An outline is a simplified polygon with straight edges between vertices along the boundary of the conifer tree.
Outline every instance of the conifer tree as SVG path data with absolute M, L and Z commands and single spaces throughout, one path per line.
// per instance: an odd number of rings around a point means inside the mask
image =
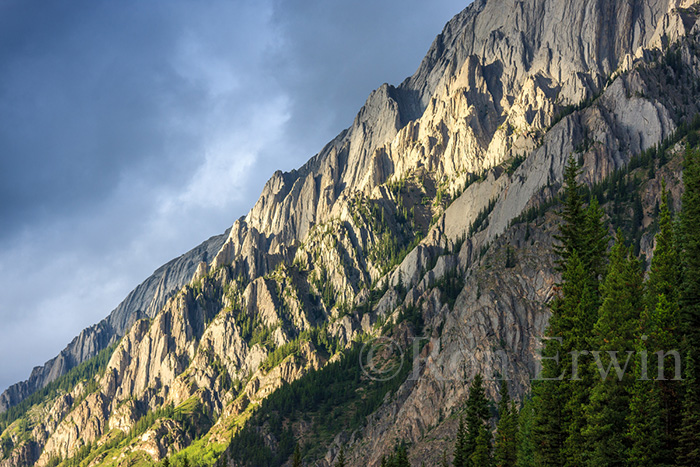
M 567 465 L 567 460 L 576 465 L 576 460 L 581 452 L 580 448 L 581 440 L 580 432 L 585 424 L 585 417 L 581 408 L 587 403 L 592 378 L 584 365 L 577 359 L 577 373 L 573 374 L 574 362 L 571 352 L 578 352 L 590 348 L 589 342 L 592 328 L 595 321 L 597 299 L 591 290 L 589 273 L 585 270 L 575 249 L 566 264 L 566 268 L 562 275 L 560 294 L 552 303 L 552 313 L 547 331 L 551 339 L 545 340 L 542 381 L 538 381 L 534 389 L 537 406 L 536 422 L 534 434 L 538 445 L 538 463 L 545 465 Z
M 648 359 L 650 347 L 653 353 L 654 349 L 648 342 L 648 335 L 637 336 L 637 356 L 635 360 L 634 375 L 635 380 L 631 389 L 629 411 L 627 421 L 629 426 L 627 434 L 629 446 L 628 457 L 629 465 L 652 467 L 662 465 L 664 460 L 669 460 L 670 453 L 664 450 L 664 436 L 661 401 L 661 395 L 659 383 L 654 379 L 655 375 L 648 375 L 648 366 L 645 373 L 641 356 L 643 355 Z M 646 309 L 639 323 L 644 323 L 651 320 L 646 315 L 651 315 Z M 663 295 L 659 307 L 668 306 Z M 651 331 L 649 326 L 643 332 Z
M 690 467 L 699 465 L 700 459 L 700 391 L 698 387 L 699 382 L 696 371 L 697 367 L 696 354 L 696 349 L 692 348 L 687 353 L 683 385 L 685 390 L 684 392 L 682 410 L 682 423 L 678 434 L 677 465 Z
M 581 171 L 575 158 L 571 155 L 568 160 L 564 172 L 565 195 L 563 209 L 561 215 L 563 222 L 559 227 L 560 233 L 554 237 L 561 243 L 555 246 L 555 251 L 560 258 L 558 262 L 560 270 L 564 270 L 566 264 L 573 252 L 576 251 L 581 252 L 585 246 L 583 243 L 583 230 L 586 223 L 586 213 L 583 206 L 583 199 L 581 195 L 582 190 L 582 186 L 577 179 Z
M 533 430 L 535 415 L 535 405 L 532 399 L 526 399 L 518 415 L 517 450 L 517 467 L 531 467 L 535 466 L 535 444 L 533 440 Z
M 467 434 L 465 425 L 464 421 L 464 417 L 460 416 L 459 426 L 458 428 L 453 457 L 453 463 L 454 467 L 462 467 L 467 465 L 468 456 L 467 451 Z
M 498 405 L 499 419 L 497 427 L 496 439 L 494 447 L 494 462 L 497 467 L 508 467 L 516 465 L 517 435 L 517 411 L 509 396 L 507 380 L 503 379 L 501 382 L 500 391 L 501 398 Z
M 489 402 L 485 395 L 485 391 L 481 374 L 476 374 L 469 391 L 469 397 L 466 404 L 466 420 L 461 416 L 455 444 L 453 463 L 454 467 L 465 467 L 473 465 L 472 463 L 474 454 L 477 449 L 480 435 L 482 436 L 480 450 L 479 459 L 482 459 L 488 444 L 488 456 L 491 457 L 491 435 L 486 426 L 490 416 Z M 483 439 L 485 435 L 482 432 L 482 428 L 486 431 L 488 443 Z
M 680 405 L 681 387 L 680 382 L 674 379 L 675 363 L 658 361 L 656 351 L 671 352 L 678 351 L 680 347 L 679 332 L 679 285 L 682 279 L 669 198 L 664 182 L 662 182 L 662 200 L 659 213 L 659 231 L 655 238 L 656 243 L 646 288 L 646 310 L 639 322 L 639 337 L 645 336 L 644 349 L 650 354 L 654 354 L 651 360 L 654 370 L 663 364 L 665 371 L 664 378 L 657 381 L 657 372 L 650 376 L 653 382 L 640 381 L 634 385 L 637 392 L 646 389 L 645 398 L 650 398 L 652 392 L 659 400 L 646 400 L 646 406 L 658 406 L 661 428 L 661 445 L 657 451 L 659 458 L 672 463 L 677 445 L 676 429 L 680 424 Z M 656 415 L 639 421 L 647 426 L 643 429 L 650 433 L 655 429 Z M 641 397 L 635 393 L 635 398 Z
M 583 241 L 579 251 L 584 268 L 590 275 L 592 290 L 597 293 L 600 278 L 604 275 L 607 266 L 606 262 L 609 237 L 607 225 L 603 221 L 604 214 L 600 206 L 597 198 L 593 197 L 586 211 L 585 218 L 585 222 L 582 231 Z
M 381 463 L 381 467 L 412 467 L 408 459 L 407 450 L 405 445 L 402 443 L 394 447 L 394 452 L 387 457 L 383 457 Z
M 674 226 L 671 211 L 669 195 L 665 187 L 665 182 L 662 182 L 662 198 L 659 213 L 659 231 L 655 238 L 656 243 L 647 283 L 647 307 L 651 310 L 656 307 L 659 296 L 663 294 L 671 303 L 675 303 L 679 296 L 679 285 L 682 280 L 680 265 L 681 264 L 675 240 Z
M 595 362 L 590 365 L 600 374 L 595 376 L 595 384 L 591 390 L 590 401 L 586 408 L 587 424 L 583 434 L 586 440 L 585 451 L 589 465 L 624 465 L 626 456 L 628 424 L 626 416 L 629 405 L 629 393 L 634 380 L 634 373 L 629 365 L 635 350 L 633 342 L 643 303 L 643 283 L 640 264 L 636 258 L 631 257 L 629 250 L 624 244 L 623 234 L 619 230 L 611 255 L 611 261 L 608 273 L 602 288 L 603 300 L 594 330 L 594 349 Z
M 680 300 L 682 308 L 681 314 L 683 331 L 687 336 L 689 345 L 696 349 L 700 348 L 700 151 L 688 148 L 686 150 L 683 173 L 683 180 L 685 188 L 682 199 L 681 227 L 682 231 L 682 244 L 683 280 Z
M 341 447 L 338 457 L 335 464 L 335 467 L 345 467 L 346 463 L 344 448 L 345 447 Z
M 560 292 L 551 305 L 552 313 L 547 330 L 542 354 L 543 358 L 542 379 L 533 386 L 534 401 L 537 407 L 533 432 L 537 447 L 537 462 L 542 465 L 580 465 L 582 430 L 585 425 L 585 415 L 582 409 L 587 403 L 593 382 L 582 357 L 574 361 L 572 352 L 582 355 L 582 351 L 589 349 L 593 327 L 597 320 L 597 311 L 600 303 L 599 282 L 604 273 L 608 238 L 607 231 L 602 221 L 603 213 L 594 197 L 587 208 L 583 208 L 582 185 L 576 180 L 581 170 L 572 155 L 568 161 L 565 171 L 565 192 L 560 233 L 555 238 L 561 243 L 554 248 L 559 257 L 558 267 L 562 274 Z M 575 362 L 579 367 L 577 374 L 572 374 Z
M 295 448 L 294 454 L 293 457 L 293 464 L 292 462 L 293 467 L 301 467 L 302 465 L 302 459 L 298 443 Z
M 489 402 L 485 395 L 485 390 L 483 384 L 483 378 L 481 374 L 477 374 L 474 379 L 470 388 L 466 411 L 466 437 L 464 455 L 466 459 L 469 459 L 476 449 L 478 437 L 481 429 L 490 417 Z
M 473 467 L 490 467 L 492 464 L 492 455 L 491 434 L 486 424 L 482 423 L 477 428 L 474 451 L 471 454 L 469 458 L 470 462 L 469 465 Z
M 392 467 L 411 467 L 408 458 L 407 451 L 405 445 L 401 444 L 396 452 L 395 456 L 395 460 Z
M 449 467 L 449 463 L 447 457 L 447 451 L 443 451 L 443 455 L 441 459 L 440 467 Z
M 682 420 L 678 436 L 677 463 L 681 465 L 700 465 L 700 390 L 697 386 L 697 380 L 700 369 L 698 365 L 698 352 L 700 352 L 700 151 L 687 147 L 685 155 L 683 177 L 685 190 L 683 194 L 680 231 L 680 249 L 682 253 L 682 273 L 683 279 L 680 296 L 680 325 L 682 333 L 686 367 L 684 372 L 682 414 Z

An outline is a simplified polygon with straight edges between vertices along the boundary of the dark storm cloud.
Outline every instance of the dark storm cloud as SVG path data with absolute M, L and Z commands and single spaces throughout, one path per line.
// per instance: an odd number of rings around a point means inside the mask
M 161 264 L 225 228 L 252 206 L 263 184 L 276 168 L 290 169 L 302 163 L 343 128 L 349 125 L 370 91 L 385 81 L 396 84 L 415 70 L 434 36 L 448 19 L 466 5 L 455 1 L 272 1 L 97 1 L 45 2 L 21 0 L 0 2 L 0 339 L 0 389 L 28 375 L 31 367 L 53 356 L 84 327 L 101 319 L 136 285 Z

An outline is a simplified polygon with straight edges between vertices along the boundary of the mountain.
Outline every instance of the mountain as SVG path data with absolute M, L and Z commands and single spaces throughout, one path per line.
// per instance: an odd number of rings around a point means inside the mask
M 306 464 L 333 465 L 342 447 L 348 465 L 377 465 L 398 439 L 410 442 L 409 459 L 434 465 L 454 440 L 458 412 L 466 399 L 468 384 L 477 372 L 507 374 L 516 399 L 528 392 L 558 278 L 552 246 L 559 219 L 552 213 L 562 187 L 564 166 L 572 154 L 582 163 L 582 181 L 593 187 L 637 159 L 633 157 L 664 142 L 670 158 L 636 187 L 642 209 L 637 237 L 639 250 L 650 257 L 653 244 L 653 214 L 663 178 L 679 201 L 681 164 L 672 156 L 698 110 L 700 77 L 699 9 L 695 1 L 667 0 L 486 0 L 476 1 L 450 21 L 435 40 L 415 74 L 396 87 L 385 83 L 370 95 L 352 124 L 299 169 L 271 176 L 255 206 L 223 236 L 213 238 L 160 269 L 133 292 L 105 321 L 83 332 L 62 354 L 2 395 L 2 466 L 47 465 L 150 465 L 169 456 L 181 463 L 186 455 L 197 465 L 281 465 L 289 462 L 297 440 L 303 447 Z M 608 210 L 622 220 L 631 208 L 618 199 Z M 486 379 L 486 393 L 496 395 L 498 382 Z
M 205 262 L 216 254 L 221 247 L 226 237 L 226 233 L 209 239 L 190 251 L 162 266 L 136 288 L 101 322 L 84 330 L 68 344 L 66 348 L 57 356 L 33 370 L 28 380 L 16 384 L 10 387 L 0 395 L 0 414 L 29 396 L 80 364 L 94 357 L 101 351 L 122 337 L 135 321 L 145 318 L 152 318 L 162 307 L 170 295 L 188 282 L 201 262 Z

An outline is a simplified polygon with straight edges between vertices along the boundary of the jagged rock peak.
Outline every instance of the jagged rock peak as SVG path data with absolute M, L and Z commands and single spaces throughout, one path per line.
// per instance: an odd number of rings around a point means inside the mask
M 397 87 L 385 84 L 370 94 L 350 128 L 342 132 L 301 168 L 285 173 L 276 171 L 265 186 L 258 201 L 241 223 L 270 241 L 275 253 L 280 253 L 279 245 L 291 246 L 303 240 L 313 226 L 329 219 L 343 196 L 357 190 L 368 192 L 392 176 L 420 165 L 432 166 L 420 152 L 404 150 L 431 129 L 421 132 L 424 126 L 441 127 L 446 109 L 439 107 L 439 102 L 453 102 L 460 86 L 466 89 L 462 118 L 470 119 L 468 132 L 473 134 L 472 141 L 466 141 L 461 152 L 448 155 L 458 160 L 435 163 L 448 171 L 469 170 L 475 172 L 499 163 L 516 151 L 528 151 L 540 144 L 528 132 L 542 131 L 548 127 L 557 111 L 564 106 L 578 103 L 600 92 L 609 77 L 629 64 L 647 48 L 657 44 L 669 26 L 674 9 L 694 3 L 689 0 L 584 0 L 577 2 L 542 0 L 477 0 L 452 19 L 434 41 L 416 72 Z M 506 134 L 507 128 L 515 128 L 525 135 L 518 140 Z M 227 251 L 218 262 L 234 260 L 229 251 L 239 248 L 226 247 Z M 399 144 L 401 150 L 391 153 L 391 146 Z M 440 160 L 445 154 L 432 152 Z

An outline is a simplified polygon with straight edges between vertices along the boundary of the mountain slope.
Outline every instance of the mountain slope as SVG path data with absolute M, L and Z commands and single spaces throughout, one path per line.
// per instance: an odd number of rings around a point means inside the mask
M 150 463 L 181 450 L 204 465 L 240 452 L 248 441 L 275 454 L 265 462 L 283 463 L 293 440 L 313 439 L 317 446 L 304 452 L 327 466 L 345 444 L 350 465 L 376 465 L 398 437 L 415 444 L 412 454 L 432 461 L 453 427 L 451 416 L 465 400 L 467 384 L 475 372 L 502 367 L 498 350 L 509 354 L 516 395 L 526 392 L 536 360 L 536 346 L 549 315 L 546 306 L 557 278 L 548 252 L 556 220 L 549 216 L 537 225 L 512 224 L 516 217 L 558 194 L 565 160 L 573 153 L 582 161 L 584 181 L 594 184 L 629 162 L 632 157 L 677 133 L 679 127 L 698 113 L 699 56 L 697 10 L 690 1 L 586 1 L 568 5 L 553 1 L 488 0 L 476 2 L 450 21 L 430 49 L 417 72 L 398 87 L 384 85 L 371 94 L 352 125 L 297 171 L 274 174 L 247 216 L 236 221 L 215 256 L 199 266 L 192 262 L 179 278 L 188 283 L 150 313 L 137 315 L 106 364 L 68 392 L 50 396 L 3 426 L 3 465 L 54 465 L 64 458 L 96 466 L 117 462 Z M 402 379 L 378 385 L 348 359 L 357 358 L 357 342 L 385 336 L 406 350 L 420 334 L 433 339 L 417 350 L 423 363 L 412 373 L 398 365 Z M 279 419 L 264 419 L 265 408 L 305 382 L 308 374 L 347 377 L 345 403 L 327 399 L 323 411 L 288 420 L 282 432 Z M 321 437 L 312 428 L 317 418 L 328 421 Z M 390 354 L 376 357 L 393 369 Z M 515 255 L 516 264 L 506 266 L 506 255 Z
M 94 357 L 101 351 L 117 340 L 139 319 L 153 317 L 162 307 L 169 295 L 187 283 L 195 272 L 200 262 L 206 262 L 218 252 L 226 237 L 226 233 L 211 238 L 192 250 L 162 266 L 136 288 L 101 322 L 84 330 L 56 357 L 48 361 L 42 366 L 34 368 L 28 380 L 16 384 L 10 387 L 0 395 L 0 414 L 23 400 L 81 363 Z

